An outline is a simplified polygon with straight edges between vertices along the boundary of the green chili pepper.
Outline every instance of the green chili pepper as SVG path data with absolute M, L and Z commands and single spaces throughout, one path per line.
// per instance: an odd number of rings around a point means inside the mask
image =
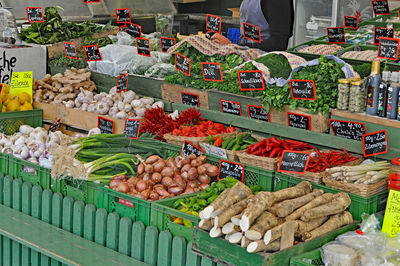
M 198 199 L 197 202 L 198 205 L 202 207 L 206 207 L 208 204 L 207 205 L 207 200 L 203 199 Z
M 226 148 L 227 150 L 231 150 L 235 144 L 236 142 L 235 143 L 235 139 L 232 138 L 228 144 L 227 144 Z
M 240 149 L 241 148 L 240 144 L 236 143 L 232 149 L 232 151 L 236 151 Z
M 180 199 L 176 201 L 175 201 L 172 206 L 175 210 L 176 209 L 181 206 L 181 203 L 183 203 L 184 199 Z
M 220 195 L 216 194 L 208 198 L 207 202 L 208 202 L 209 205 L 211 203 Z
M 248 144 L 245 144 L 241 146 L 240 149 L 241 150 L 246 150 L 248 146 Z

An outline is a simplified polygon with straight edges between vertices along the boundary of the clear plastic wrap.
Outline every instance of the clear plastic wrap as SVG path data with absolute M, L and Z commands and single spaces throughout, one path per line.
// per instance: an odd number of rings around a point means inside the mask
M 333 241 L 323 246 L 321 254 L 324 262 L 326 266 L 356 266 L 358 259 L 358 254 L 356 250 L 352 248 L 337 241 Z
M 114 44 L 121 45 L 128 45 L 133 46 L 135 42 L 135 40 L 127 33 L 122 31 L 120 32 L 119 32 L 115 35 L 110 35 L 108 36 Z
M 154 65 L 148 69 L 145 73 L 145 76 L 148 77 L 160 78 L 164 78 L 167 76 L 172 75 L 177 71 L 173 65 L 164 63 L 159 63 L 155 65 Z

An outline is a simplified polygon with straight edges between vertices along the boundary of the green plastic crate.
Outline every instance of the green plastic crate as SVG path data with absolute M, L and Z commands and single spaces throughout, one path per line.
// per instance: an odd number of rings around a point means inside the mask
M 51 179 L 50 169 L 45 168 L 33 163 L 17 158 L 13 156 L 9 155 L 9 166 L 8 175 L 14 178 L 18 179 L 22 179 L 23 182 L 29 182 L 35 185 L 40 185 L 44 189 L 51 189 L 55 192 L 61 192 L 62 181 L 58 179 Z
M 360 221 L 362 220 L 362 214 L 365 213 L 371 214 L 376 213 L 385 209 L 388 195 L 388 191 L 386 190 L 373 195 L 368 197 L 364 197 L 348 192 L 351 199 L 351 204 L 349 208 L 349 212 L 353 215 L 353 219 Z M 305 180 L 280 173 L 275 173 L 274 184 L 274 191 L 280 190 L 285 188 L 292 187 Z M 342 192 L 341 190 L 325 186 L 321 184 L 311 182 L 313 189 L 321 189 L 329 193 L 335 193 Z
M 324 264 L 321 257 L 321 253 L 320 249 L 317 249 L 310 251 L 295 257 L 290 258 L 290 266 L 323 266 Z
M 18 131 L 20 126 L 25 124 L 34 127 L 42 127 L 42 109 L 32 109 L 34 110 L 25 111 L 5 112 L 0 114 L 0 132 L 7 135 L 11 135 Z
M 6 154 L 0 153 L 0 173 L 2 173 L 6 175 L 8 175 L 9 169 L 9 156 Z
M 67 178 L 62 180 L 62 184 L 61 186 L 62 188 L 60 192 L 65 196 L 69 196 L 75 199 L 75 200 L 79 200 L 84 202 L 87 204 L 92 204 L 96 205 L 97 203 L 97 193 L 99 189 L 100 185 L 98 185 L 92 182 L 88 182 L 80 180 L 74 180 L 74 182 L 71 178 Z

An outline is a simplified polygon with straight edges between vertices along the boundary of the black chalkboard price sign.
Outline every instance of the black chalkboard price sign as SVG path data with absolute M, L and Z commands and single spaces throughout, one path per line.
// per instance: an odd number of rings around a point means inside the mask
M 241 108 L 240 103 L 226 100 L 220 99 L 221 110 L 223 113 L 227 113 L 235 115 L 241 116 Z
M 175 68 L 182 73 L 188 76 L 190 76 L 190 59 L 184 56 L 179 53 L 175 53 Z
M 248 104 L 248 117 L 252 119 L 255 119 L 267 122 L 269 122 L 269 116 L 267 112 L 265 112 L 264 108 L 261 106 L 257 106 Z
M 195 94 L 185 92 L 181 92 L 181 96 L 182 104 L 184 104 L 199 107 L 199 96 Z
M 243 182 L 244 178 L 244 172 L 245 168 L 244 165 L 237 163 L 232 162 L 225 160 L 220 160 L 218 177 L 216 178 L 219 180 L 223 179 L 227 177 L 232 177 L 242 182 Z
M 116 22 L 119 23 L 130 23 L 131 21 L 131 16 L 129 8 L 123 8 L 121 9 L 115 9 L 116 18 Z
M 136 38 L 137 50 L 138 54 L 144 56 L 151 57 L 150 42 L 150 40 L 149 39 L 141 38 Z
M 169 48 L 175 45 L 176 43 L 176 39 L 172 38 L 161 37 L 160 39 L 161 41 L 161 48 L 162 52 L 167 52 Z
M 57 121 L 56 121 L 50 125 L 49 130 L 48 128 L 48 132 L 53 132 L 57 131 L 61 124 L 61 119 L 57 119 Z
M 389 3 L 388 5 L 388 0 L 372 0 L 372 4 L 373 10 L 375 15 L 388 15 L 390 14 Z
M 98 116 L 98 127 L 100 130 L 102 134 L 113 134 L 114 130 L 114 121 L 108 119 L 100 116 Z
M 358 17 L 348 16 L 344 16 L 344 24 L 345 28 L 356 29 L 354 30 L 358 29 Z
M 344 27 L 328 27 L 327 30 L 328 42 L 331 43 L 346 43 L 345 36 L 345 31 Z
M 202 66 L 203 78 L 206 81 L 215 81 L 222 82 L 223 80 L 222 72 L 220 63 L 210 63 L 202 62 L 201 65 Z
M 259 26 L 258 26 L 243 22 L 242 26 L 243 28 L 243 37 L 250 40 L 260 43 L 261 43 L 261 31 Z
M 86 58 L 87 61 L 101 61 L 102 59 L 98 45 L 90 45 L 86 46 L 83 46 L 83 48 Z
M 102 1 L 100 0 L 83 0 L 84 3 L 99 3 Z
M 117 93 L 121 93 L 122 91 L 126 91 L 128 86 L 128 74 L 125 74 L 117 77 L 116 91 Z
M 381 37 L 392 38 L 394 37 L 394 30 L 395 29 L 391 28 L 375 27 L 374 30 L 374 43 L 375 45 L 379 45 L 380 39 Z
M 304 152 L 295 151 L 291 151 L 285 150 L 282 155 L 278 166 L 278 172 L 291 173 L 304 174 L 306 170 L 310 157 L 310 153 Z
M 252 70 L 248 71 L 238 71 L 238 75 L 240 90 L 244 91 L 259 90 L 264 90 L 265 86 L 262 71 L 256 70 Z
M 220 33 L 221 33 L 221 28 L 222 20 L 220 17 L 208 14 L 206 16 L 206 30 L 209 31 Z
M 126 119 L 125 121 L 124 134 L 129 137 L 133 139 L 137 139 L 139 137 L 140 125 L 140 120 L 138 119 Z
M 69 58 L 77 60 L 77 52 L 76 45 L 74 43 L 68 42 L 64 42 L 64 47 L 65 55 L 68 59 Z
M 142 27 L 139 25 L 132 23 L 127 23 L 126 26 L 126 32 L 135 38 L 140 38 L 142 34 Z
M 311 117 L 306 115 L 302 115 L 290 112 L 287 112 L 287 114 L 288 126 L 298 128 L 307 130 L 311 130 Z
M 394 60 L 398 60 L 398 56 L 400 40 L 396 38 L 389 38 L 381 37 L 380 39 L 378 51 L 378 57 L 380 58 Z
M 387 145 L 387 141 L 386 130 L 382 130 L 375 132 L 366 134 L 362 136 L 363 141 L 363 145 L 364 157 L 367 157 L 381 154 L 386 153 L 388 148 Z
M 335 136 L 361 141 L 363 136 L 366 132 L 364 123 L 355 122 L 329 119 L 329 123 L 332 131 Z
M 289 81 L 290 85 L 291 93 L 293 99 L 302 100 L 316 100 L 316 94 L 315 85 L 313 80 L 291 80 Z
M 119 32 L 122 32 L 120 31 L 125 32 L 126 32 L 126 25 L 122 25 L 124 26 L 119 26 Z
M 33 23 L 37 23 L 44 22 L 43 11 L 41 7 L 26 7 L 27 16 L 28 20 L 28 22 Z
M 195 154 L 198 157 L 202 155 L 203 154 L 203 150 L 190 142 L 189 142 L 185 140 L 183 145 L 182 146 L 181 153 L 179 154 L 185 156 L 183 157 L 187 157 L 191 154 Z

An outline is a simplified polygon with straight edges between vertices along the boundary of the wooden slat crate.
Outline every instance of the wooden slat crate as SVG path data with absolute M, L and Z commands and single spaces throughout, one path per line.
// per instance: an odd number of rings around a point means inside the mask
M 199 107 L 202 108 L 209 109 L 209 106 L 208 91 L 195 89 L 190 88 L 179 85 L 172 84 L 165 82 L 163 82 L 161 86 L 162 99 L 166 100 L 170 102 L 178 103 L 182 103 L 182 93 L 193 94 L 198 96 Z

